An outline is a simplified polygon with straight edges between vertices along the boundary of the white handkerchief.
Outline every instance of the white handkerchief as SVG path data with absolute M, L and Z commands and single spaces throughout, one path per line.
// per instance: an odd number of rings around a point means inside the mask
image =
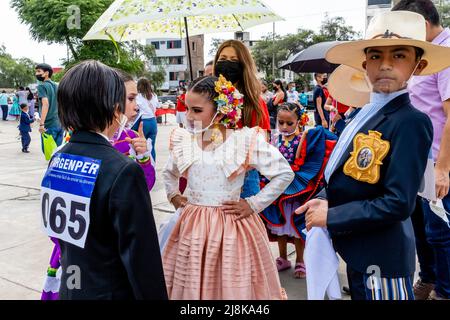
M 158 234 L 160 249 L 161 254 L 162 254 L 164 249 L 171 234 L 175 226 L 182 211 L 182 208 L 179 208 L 165 223 L 161 224 Z
M 427 163 L 426 168 L 422 182 L 420 188 L 418 195 L 425 199 L 432 201 L 436 201 L 437 199 L 436 195 L 435 182 L 435 170 L 434 163 L 433 159 L 429 157 Z
M 338 275 L 339 260 L 335 252 L 327 230 L 323 228 L 314 227 L 307 233 L 306 246 L 304 256 L 307 278 L 306 276 L 308 300 L 324 300 L 326 294 L 330 300 L 342 299 Z

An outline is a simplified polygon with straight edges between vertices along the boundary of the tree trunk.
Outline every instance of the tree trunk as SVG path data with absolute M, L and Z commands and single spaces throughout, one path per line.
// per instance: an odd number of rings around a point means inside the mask
M 66 42 L 69 47 L 71 52 L 72 52 L 73 58 L 76 60 L 78 60 L 78 55 L 73 46 L 72 42 L 70 40 L 69 36 L 66 36 Z

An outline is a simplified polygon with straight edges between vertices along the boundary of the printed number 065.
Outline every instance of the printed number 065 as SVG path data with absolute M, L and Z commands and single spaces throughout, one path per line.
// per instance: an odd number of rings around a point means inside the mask
M 62 234 L 66 228 L 67 222 L 67 217 L 66 212 L 60 208 L 66 209 L 66 203 L 64 199 L 60 197 L 55 197 L 52 202 L 50 207 L 49 193 L 44 193 L 42 200 L 42 214 L 43 222 L 46 229 L 50 223 L 50 229 L 58 234 Z M 77 213 L 77 211 L 86 211 L 86 204 L 74 201 L 71 201 L 70 208 L 70 214 L 69 221 L 73 223 L 78 222 L 79 226 L 77 233 L 73 227 L 69 227 L 68 231 L 70 235 L 74 240 L 78 240 L 82 238 L 86 230 L 86 221 L 83 216 Z M 57 217 L 59 217 L 59 224 L 57 224 Z M 49 221 L 47 221 L 47 216 L 49 217 Z M 51 211 L 47 214 L 49 209 Z

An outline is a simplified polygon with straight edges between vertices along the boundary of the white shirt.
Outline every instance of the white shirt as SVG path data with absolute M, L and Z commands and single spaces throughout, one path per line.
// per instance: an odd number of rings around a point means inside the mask
M 295 91 L 287 91 L 287 102 L 290 103 L 295 103 L 299 101 L 299 94 L 298 92 L 294 90 Z
M 146 99 L 142 94 L 139 94 L 136 99 L 138 107 L 139 107 L 139 115 L 141 115 L 143 120 L 144 119 L 150 119 L 155 117 L 156 107 L 157 109 L 160 105 L 157 95 L 153 93 L 151 100 Z

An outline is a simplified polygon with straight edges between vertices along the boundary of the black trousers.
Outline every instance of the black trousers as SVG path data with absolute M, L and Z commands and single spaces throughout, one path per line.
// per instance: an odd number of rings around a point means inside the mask
M 2 110 L 2 118 L 5 122 L 7 120 L 8 112 L 8 105 L 3 105 L 1 106 Z

